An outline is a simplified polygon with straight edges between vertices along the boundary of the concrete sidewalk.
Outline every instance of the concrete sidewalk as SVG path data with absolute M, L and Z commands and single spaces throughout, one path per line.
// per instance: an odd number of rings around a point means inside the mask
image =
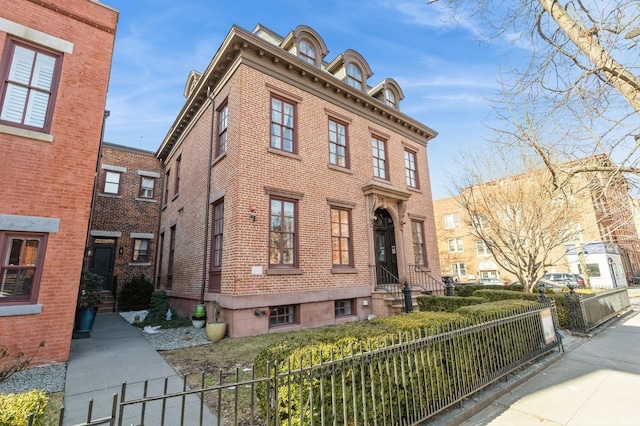
M 609 426 L 640 425 L 640 314 L 640 290 L 632 287 L 629 291 L 633 311 L 624 316 L 593 338 L 578 341 L 574 347 L 567 347 L 565 354 L 547 368 L 529 379 L 523 384 L 495 400 L 490 406 L 461 424 L 465 426 L 486 425 L 498 426 L 513 425 L 523 426 L 534 425 L 561 425 L 576 426 L 580 425 Z
M 182 388 L 182 380 L 172 368 L 156 351 L 138 329 L 132 326 L 116 313 L 98 315 L 90 338 L 72 340 L 70 356 L 67 368 L 64 403 L 65 410 L 64 425 L 70 425 L 87 422 L 88 401 L 94 399 L 92 419 L 101 418 L 110 416 L 114 393 L 120 397 L 122 383 L 127 382 L 126 401 L 143 397 L 144 380 L 149 380 L 147 396 L 163 395 L 164 380 L 168 377 L 168 392 L 180 392 Z M 141 404 L 125 408 L 122 425 L 138 424 L 161 425 L 162 402 L 157 401 L 146 404 L 144 423 L 141 418 Z M 217 419 L 204 407 L 202 424 L 200 420 L 200 399 L 195 395 L 189 395 L 186 400 L 185 416 L 183 424 L 188 425 L 204 424 L 208 425 L 217 424 Z M 171 398 L 166 401 L 165 425 L 179 425 L 181 414 L 181 398 Z

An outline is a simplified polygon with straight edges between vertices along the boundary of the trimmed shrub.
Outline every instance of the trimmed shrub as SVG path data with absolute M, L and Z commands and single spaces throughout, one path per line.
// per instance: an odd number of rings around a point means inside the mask
M 533 300 L 528 300 L 513 298 L 509 299 L 498 300 L 481 304 L 460 307 L 456 312 L 466 316 L 475 317 L 480 317 L 484 318 L 508 311 L 514 311 L 520 308 L 532 306 L 538 304 Z
M 455 296 L 421 296 L 417 298 L 420 311 L 443 312 L 455 312 L 459 307 L 487 302 L 487 299 L 480 297 L 475 297 L 471 296 L 467 297 Z
M 33 425 L 43 425 L 45 418 L 45 408 L 49 399 L 42 390 L 36 389 L 28 392 L 16 394 L 4 394 L 0 393 L 0 425 L 5 426 L 25 426 L 29 425 L 29 417 L 33 412 L 34 418 Z
M 141 275 L 136 277 L 124 284 L 118 296 L 118 306 L 120 310 L 140 310 L 149 308 L 151 302 L 151 298 L 154 291 L 154 285 L 143 275 Z
M 532 300 L 537 300 L 538 294 L 517 292 L 501 289 L 481 289 L 473 292 L 473 296 L 485 298 L 489 301 L 493 301 L 509 299 Z
M 152 292 L 149 311 L 143 322 L 140 323 L 140 327 L 151 326 L 160 326 L 163 328 L 172 328 L 185 327 L 191 325 L 191 320 L 188 318 L 180 316 L 172 309 L 170 308 L 169 299 L 164 290 L 160 290 Z M 172 317 L 170 321 L 165 320 L 168 309 L 171 309 Z
M 265 375 L 267 362 L 276 363 L 277 372 L 284 373 L 290 368 L 294 370 L 311 363 L 330 362 L 332 351 L 334 359 L 340 359 L 344 355 L 358 354 L 385 347 L 392 343 L 421 336 L 437 334 L 443 330 L 452 330 L 466 325 L 465 318 L 459 314 L 444 312 L 413 312 L 409 314 L 375 318 L 369 321 L 345 324 L 301 332 L 262 350 L 254 360 L 256 375 Z M 311 415 L 316 416 L 319 412 L 310 413 L 304 408 L 289 406 L 288 393 L 300 395 L 300 383 L 295 381 L 287 384 L 286 388 L 279 389 L 277 406 L 281 422 L 290 420 L 287 413 L 292 413 L 292 425 L 299 425 L 300 410 L 304 410 L 304 418 L 309 420 Z M 354 391 L 361 398 L 362 381 L 359 374 L 351 374 L 351 367 L 346 365 L 342 372 L 346 395 L 353 395 Z M 435 345 L 429 348 L 430 357 L 433 361 L 431 368 L 437 371 L 442 368 L 442 381 L 437 385 L 447 387 L 448 380 L 443 367 L 438 365 L 447 363 L 446 358 L 442 358 L 443 350 Z M 321 395 L 322 380 L 315 376 L 312 382 L 306 381 L 302 392 L 315 398 Z M 372 379 L 380 389 L 385 388 L 380 384 L 389 379 L 379 370 L 365 380 L 368 388 Z M 385 397 L 402 399 L 407 397 L 406 390 L 396 389 Z M 266 389 L 262 387 L 256 390 L 264 413 L 265 405 Z M 380 419 L 382 414 L 368 407 L 371 422 Z M 353 409 L 353 404 L 347 404 L 336 411 L 341 413 L 344 408 L 350 413 Z M 343 382 L 339 382 L 337 392 L 341 393 Z M 331 412 L 331 407 L 326 407 L 325 413 Z M 326 404 L 332 403 L 327 399 Z

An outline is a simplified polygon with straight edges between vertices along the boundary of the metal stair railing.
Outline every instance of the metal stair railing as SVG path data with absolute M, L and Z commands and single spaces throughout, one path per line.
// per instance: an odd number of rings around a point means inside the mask
M 393 297 L 395 303 L 403 303 L 403 293 L 399 278 L 390 271 L 384 267 L 379 265 L 372 265 L 372 271 L 375 276 L 376 289 L 384 290 Z

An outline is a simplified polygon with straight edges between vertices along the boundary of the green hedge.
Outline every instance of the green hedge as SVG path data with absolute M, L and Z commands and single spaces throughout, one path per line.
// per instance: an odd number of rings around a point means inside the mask
M 49 399 L 43 391 L 37 389 L 28 392 L 16 394 L 4 394 L 0 393 L 0 426 L 27 426 L 29 423 L 29 417 L 33 412 L 34 418 L 33 425 L 43 425 L 45 418 L 45 408 Z
M 529 293 L 518 292 L 502 289 L 480 289 L 473 292 L 472 295 L 476 297 L 481 297 L 486 299 L 489 301 L 493 301 L 509 299 L 532 300 L 537 300 L 538 296 L 537 294 Z
M 443 312 L 454 312 L 459 308 L 463 306 L 485 303 L 487 299 L 480 297 L 468 296 L 470 297 L 454 296 L 421 296 L 417 298 L 420 311 Z
M 471 305 L 460 307 L 456 312 L 463 315 L 473 317 L 486 317 L 507 311 L 513 311 L 519 309 L 517 308 L 529 307 L 538 303 L 534 301 L 514 298 L 498 300 L 481 304 Z
M 301 367 L 329 361 L 333 350 L 334 359 L 341 358 L 343 354 L 366 352 L 373 348 L 382 348 L 394 341 L 398 341 L 402 332 L 402 339 L 410 338 L 414 335 L 436 334 L 444 328 L 453 329 L 465 323 L 465 317 L 458 314 L 445 312 L 413 312 L 408 314 L 376 318 L 365 322 L 351 323 L 303 331 L 262 350 L 255 358 L 254 365 L 257 376 L 266 375 L 266 362 L 277 363 L 277 373 L 284 373 L 290 368 L 294 370 Z M 292 425 L 299 424 L 301 407 L 289 407 L 288 392 L 298 396 L 301 390 L 299 382 L 290 382 L 278 392 L 278 411 L 282 425 L 288 422 L 287 412 L 296 413 L 291 417 Z M 362 385 L 360 380 L 353 381 L 348 367 L 342 373 L 345 377 L 345 391 L 350 395 L 355 391 L 358 395 Z M 306 395 L 313 394 L 315 399 L 321 395 L 322 386 L 319 378 L 314 378 L 312 394 L 308 380 L 301 391 Z M 265 414 L 266 388 L 260 387 L 256 391 Z M 380 376 L 378 371 L 374 376 L 367 378 L 378 384 L 389 378 Z M 374 412 L 371 407 L 369 420 L 373 422 L 381 413 Z M 387 398 L 404 398 L 403 393 L 391 392 Z M 339 413 L 344 408 L 350 413 L 353 409 L 353 404 L 347 404 L 346 408 L 340 405 Z M 318 409 L 313 414 L 305 411 L 305 419 L 319 415 Z M 433 352 L 432 357 L 440 361 L 441 354 Z M 331 405 L 325 405 L 325 412 L 331 412 Z M 330 397 L 324 404 L 331 404 Z M 342 389 L 342 382 L 337 385 Z

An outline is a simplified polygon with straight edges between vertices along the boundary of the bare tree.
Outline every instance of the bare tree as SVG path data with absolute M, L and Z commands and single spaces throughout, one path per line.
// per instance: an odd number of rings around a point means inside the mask
M 486 179 L 487 162 L 492 162 L 493 169 L 506 170 L 515 162 L 506 158 L 499 151 L 493 155 L 487 155 L 484 160 L 479 160 L 478 153 L 474 154 L 475 162 L 469 164 L 465 178 L 466 183 L 455 198 L 467 214 L 469 228 L 475 239 L 483 241 L 490 251 L 495 261 L 507 271 L 516 276 L 526 291 L 530 292 L 535 284 L 548 269 L 564 259 L 566 253 L 565 244 L 576 240 L 576 225 L 580 220 L 580 213 L 570 195 L 553 187 L 551 174 L 545 168 L 536 168 L 534 164 L 528 164 L 526 173 L 490 180 Z M 526 162 L 526 158 L 520 158 L 521 167 Z
M 451 8 L 452 18 L 478 25 L 477 31 L 488 37 L 518 38 L 520 46 L 530 48 L 530 60 L 525 69 L 514 66 L 512 80 L 503 84 L 504 97 L 497 107 L 499 114 L 507 123 L 503 129 L 521 137 L 509 141 L 516 141 L 533 149 L 551 172 L 554 179 L 561 175 L 568 178 L 578 173 L 619 172 L 640 176 L 640 80 L 638 72 L 640 53 L 640 1 L 573 0 L 561 2 L 557 0 L 450 0 L 438 3 Z M 526 114 L 535 113 L 554 128 L 548 130 L 545 138 L 533 138 L 519 128 L 517 121 L 525 121 Z M 586 165 L 569 161 L 601 153 L 609 155 L 615 161 L 604 165 Z M 526 103 L 527 109 L 513 108 L 515 98 L 519 98 L 518 104 Z M 565 182 L 552 180 L 556 187 L 561 187 Z

